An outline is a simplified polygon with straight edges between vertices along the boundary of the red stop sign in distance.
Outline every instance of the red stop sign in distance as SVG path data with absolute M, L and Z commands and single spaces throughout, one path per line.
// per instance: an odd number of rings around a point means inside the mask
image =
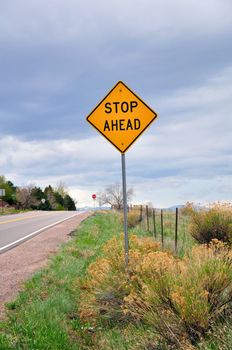
M 93 194 L 92 196 L 92 200 L 93 198 L 95 201 L 96 197 L 96 194 Z

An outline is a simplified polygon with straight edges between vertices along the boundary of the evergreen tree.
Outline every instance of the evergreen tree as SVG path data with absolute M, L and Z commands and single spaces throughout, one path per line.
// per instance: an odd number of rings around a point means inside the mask
M 50 185 L 46 187 L 44 191 L 46 198 L 49 203 L 51 210 L 56 210 L 57 204 L 55 196 L 54 191 L 51 185 Z
M 74 200 L 67 194 L 64 198 L 64 206 L 66 210 L 76 210 L 76 208 Z
M 56 201 L 57 204 L 56 209 L 59 210 L 64 210 L 64 199 L 60 193 L 56 192 L 54 192 L 54 194 Z

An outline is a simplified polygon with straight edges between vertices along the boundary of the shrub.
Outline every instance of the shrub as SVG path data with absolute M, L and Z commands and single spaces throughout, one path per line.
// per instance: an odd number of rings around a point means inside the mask
M 127 218 L 128 228 L 133 228 L 137 226 L 140 222 L 141 220 L 139 211 L 134 210 L 129 212 L 128 211 Z M 124 216 L 122 213 L 120 216 L 120 221 L 122 225 L 124 221 Z
M 137 286 L 124 300 L 126 303 L 124 312 L 133 316 L 137 321 L 139 320 L 153 327 L 163 342 L 171 347 L 184 349 L 189 347 L 199 341 L 209 330 L 214 322 L 227 312 L 231 308 L 232 292 L 232 257 L 231 253 L 225 244 L 215 240 L 209 246 L 205 245 L 195 248 L 193 248 L 192 252 L 181 261 L 164 252 L 156 252 L 148 254 L 137 268 Z
M 80 316 L 84 321 L 89 322 L 96 323 L 98 319 L 109 324 L 117 322 L 125 322 L 132 318 L 127 315 L 123 312 L 124 306 L 124 297 L 130 293 L 131 287 L 131 282 L 135 273 L 135 269 L 144 255 L 159 249 L 159 244 L 150 238 L 145 238 L 141 239 L 134 235 L 130 235 L 130 249 L 129 266 L 128 271 L 125 271 L 124 244 L 124 238 L 122 234 L 120 237 L 114 237 L 106 243 L 103 249 L 104 257 L 98 259 L 89 266 L 87 277 L 82 287 L 83 292 L 81 296 L 80 311 Z
M 64 209 L 63 205 L 62 205 L 58 203 L 59 204 L 56 204 L 55 210 L 58 211 L 63 211 Z
M 186 216 L 193 215 L 191 214 L 195 211 L 194 207 L 194 204 L 191 202 L 186 202 L 186 204 L 181 208 L 180 209 L 180 214 Z
M 82 320 L 93 325 L 99 322 L 109 326 L 131 322 L 135 324 L 141 323 L 153 330 L 154 334 L 154 343 L 158 341 L 161 349 L 192 349 L 195 344 L 204 337 L 214 324 L 223 317 L 231 310 L 232 294 L 232 253 L 227 244 L 213 239 L 210 244 L 195 247 L 182 259 L 174 257 L 171 253 L 159 250 L 159 244 L 150 238 L 138 238 L 132 234 L 130 241 L 129 270 L 125 273 L 124 260 L 124 245 L 123 236 L 115 237 L 106 243 L 104 247 L 104 257 L 100 258 L 89 266 L 87 278 L 84 282 L 80 305 L 80 316 Z
M 232 232 L 232 210 L 228 208 L 217 206 L 219 207 L 213 207 L 208 210 L 194 211 L 192 212 L 191 217 L 190 232 L 193 237 L 200 243 L 209 243 L 213 239 L 217 239 L 224 242 L 231 244 Z

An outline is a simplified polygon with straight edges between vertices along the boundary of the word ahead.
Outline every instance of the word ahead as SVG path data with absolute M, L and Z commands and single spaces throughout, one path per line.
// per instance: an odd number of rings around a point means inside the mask
M 157 114 L 148 106 L 133 92 L 122 82 L 120 80 L 107 95 L 87 117 L 87 121 L 92 125 L 109 141 L 122 153 L 125 153 L 132 144 L 145 130 L 157 117 Z
M 131 119 L 126 120 L 124 119 L 118 119 L 120 120 L 115 120 L 107 121 L 106 119 L 104 127 L 104 131 L 109 130 L 107 131 L 121 130 L 119 131 L 135 130 L 139 130 L 140 128 L 140 121 L 139 119 L 129 120 Z

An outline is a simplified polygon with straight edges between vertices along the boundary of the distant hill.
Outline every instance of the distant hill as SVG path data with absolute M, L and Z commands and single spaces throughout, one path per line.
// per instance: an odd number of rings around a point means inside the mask
M 175 211 L 177 207 L 179 209 L 184 207 L 184 205 L 176 205 L 166 208 L 162 208 L 163 210 L 170 211 Z

